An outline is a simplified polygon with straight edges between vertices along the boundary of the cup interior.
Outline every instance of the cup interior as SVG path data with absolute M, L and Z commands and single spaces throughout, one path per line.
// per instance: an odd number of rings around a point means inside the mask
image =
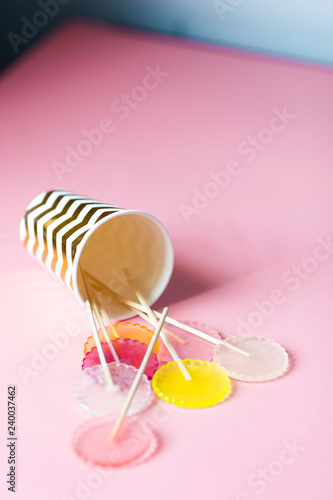
M 154 303 L 164 290 L 170 278 L 173 267 L 173 250 L 171 240 L 164 226 L 155 218 L 149 214 L 142 212 L 126 210 L 108 216 L 86 234 L 75 256 L 73 270 L 73 282 L 74 292 L 81 302 L 85 301 L 86 295 L 80 269 L 85 273 L 89 280 L 89 286 L 99 304 L 104 308 L 110 318 L 116 320 L 129 318 L 136 315 L 120 302 L 112 292 L 134 301 L 139 302 L 132 288 L 128 283 L 123 269 L 127 269 L 134 282 L 136 287 L 143 295 L 150 305 Z M 99 281 L 104 286 L 98 286 Z

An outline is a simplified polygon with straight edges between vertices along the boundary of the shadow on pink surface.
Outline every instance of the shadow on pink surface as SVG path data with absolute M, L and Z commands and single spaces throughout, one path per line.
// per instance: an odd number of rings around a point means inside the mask
M 174 304 L 201 294 L 208 291 L 221 286 L 221 283 L 212 275 L 201 275 L 197 269 L 186 267 L 182 264 L 176 263 L 169 283 L 166 289 L 160 298 L 156 302 L 153 307 L 157 309 Z

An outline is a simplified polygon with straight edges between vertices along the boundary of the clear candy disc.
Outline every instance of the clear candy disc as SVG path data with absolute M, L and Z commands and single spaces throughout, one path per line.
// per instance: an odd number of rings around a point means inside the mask
M 246 356 L 231 349 L 222 344 L 218 344 L 214 350 L 214 362 L 220 366 L 231 378 L 239 380 L 256 382 L 272 380 L 284 374 L 288 367 L 288 355 L 284 348 L 275 341 L 263 337 L 243 335 L 245 336 L 234 336 L 226 339 L 227 342 L 251 354 L 251 356 Z
M 181 359 L 198 359 L 211 362 L 213 359 L 214 344 L 180 328 L 166 323 L 164 329 L 172 345 Z M 221 339 L 218 331 L 204 323 L 201 323 L 197 321 L 183 320 L 179 322 L 201 331 L 216 339 Z M 160 363 L 166 363 L 172 361 L 172 357 L 161 341 L 158 357 Z
M 106 415 L 120 412 L 132 384 L 138 371 L 136 368 L 125 364 L 109 363 L 108 366 L 110 370 L 114 385 L 110 388 L 106 381 L 104 371 L 100 364 L 85 369 L 76 380 L 73 387 L 73 396 L 81 408 L 91 414 L 97 416 Z M 129 415 L 137 413 L 147 407 L 152 401 L 152 392 L 151 387 L 146 375 L 143 375 L 140 382 L 128 412 Z

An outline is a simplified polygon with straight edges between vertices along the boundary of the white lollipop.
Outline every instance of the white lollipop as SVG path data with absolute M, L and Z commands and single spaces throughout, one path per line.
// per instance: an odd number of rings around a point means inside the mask
M 263 337 L 242 335 L 230 337 L 226 339 L 227 342 L 251 354 L 247 357 L 233 350 L 227 348 L 222 344 L 217 344 L 214 350 L 214 362 L 222 368 L 231 378 L 246 381 L 255 382 L 272 380 L 284 374 L 288 367 L 288 354 L 281 345 L 274 341 Z
M 113 413 L 118 414 L 120 411 L 126 399 L 137 374 L 138 370 L 132 366 L 121 363 L 112 363 L 106 364 L 112 376 L 113 384 L 110 388 L 105 377 L 103 367 L 99 364 L 85 369 L 74 382 L 73 393 L 75 399 L 82 409 L 93 415 L 98 416 L 107 415 Z M 130 415 L 140 412 L 152 402 L 152 388 L 145 374 L 141 379 L 132 404 L 128 414 Z

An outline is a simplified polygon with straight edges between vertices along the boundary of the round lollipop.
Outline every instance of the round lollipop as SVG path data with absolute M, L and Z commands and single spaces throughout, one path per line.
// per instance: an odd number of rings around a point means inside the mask
M 81 459 L 89 464 L 101 467 L 114 467 L 119 468 L 137 465 L 148 459 L 155 451 L 157 447 L 157 440 L 151 429 L 142 421 L 134 417 L 126 417 L 116 439 L 111 439 L 110 433 L 117 420 L 117 415 L 111 415 L 92 419 L 85 423 L 77 429 L 73 436 L 72 443 L 74 450 Z
M 118 338 L 112 341 L 113 346 L 120 362 L 129 365 L 139 368 L 147 350 L 147 345 L 137 340 Z M 97 348 L 96 346 L 93 346 L 83 360 L 82 369 L 84 369 L 101 363 Z M 158 360 L 156 354 L 153 352 L 150 357 L 144 374 L 151 380 L 158 367 Z M 107 343 L 102 342 L 102 347 L 107 363 L 115 361 L 113 356 Z
M 166 401 L 177 406 L 189 408 L 205 408 L 217 404 L 226 398 L 230 393 L 231 385 L 229 377 L 222 369 L 215 365 L 206 361 L 186 359 L 182 361 L 186 367 L 191 376 L 191 380 L 185 380 L 176 362 L 171 362 L 161 367 L 155 374 L 152 381 L 152 387 L 157 396 Z
M 138 370 L 132 366 L 120 363 L 109 363 L 107 366 L 110 372 L 113 383 L 112 387 L 108 384 L 105 375 L 104 370 L 101 364 L 97 364 L 84 370 L 76 380 L 73 387 L 73 394 L 75 399 L 82 409 L 95 416 L 100 416 L 119 412 L 123 405 L 132 384 L 136 376 Z M 151 399 L 152 393 L 150 383 L 144 374 L 141 379 L 134 397 L 133 402 L 129 410 L 129 414 L 133 414 L 141 411 L 151 403 Z
M 165 330 L 172 345 L 181 359 L 198 359 L 211 362 L 213 359 L 213 355 L 214 345 L 206 340 L 196 336 L 185 330 L 173 325 L 168 325 Z M 181 324 L 197 329 L 215 339 L 220 339 L 218 331 L 203 323 L 195 321 L 184 320 Z M 172 361 L 170 354 L 163 344 L 161 345 L 159 350 L 158 357 L 160 363 L 166 363 Z
M 140 367 L 132 383 L 120 412 L 119 415 L 114 415 L 107 418 L 95 419 L 81 426 L 74 435 L 73 442 L 74 450 L 81 459 L 91 464 L 103 467 L 123 467 L 138 464 L 150 457 L 157 447 L 157 441 L 151 430 L 142 422 L 135 418 L 126 416 L 130 408 L 141 381 L 144 376 L 144 371 L 148 362 L 165 320 L 169 308 L 164 308 L 161 318 L 157 326 Z
M 288 354 L 281 345 L 274 341 L 263 337 L 253 336 L 242 336 L 235 336 L 227 338 L 227 342 L 251 354 L 247 357 L 243 356 L 237 352 L 226 348 L 223 344 L 216 345 L 214 352 L 214 362 L 220 366 L 232 378 L 245 381 L 250 381 L 255 382 L 272 380 L 284 374 L 288 367 Z
M 119 337 L 124 339 L 129 338 L 133 340 L 137 340 L 140 342 L 148 345 L 152 337 L 153 332 L 145 326 L 137 323 L 126 322 L 126 323 L 119 322 L 113 325 L 113 330 L 109 324 L 106 328 L 106 330 L 112 340 L 114 337 L 114 330 Z M 84 351 L 85 356 L 96 344 L 93 336 L 89 336 L 85 344 Z M 102 329 L 99 329 L 98 334 L 101 341 L 105 342 L 106 340 Z M 158 341 L 154 347 L 154 352 L 157 354 L 159 351 L 159 343 Z

